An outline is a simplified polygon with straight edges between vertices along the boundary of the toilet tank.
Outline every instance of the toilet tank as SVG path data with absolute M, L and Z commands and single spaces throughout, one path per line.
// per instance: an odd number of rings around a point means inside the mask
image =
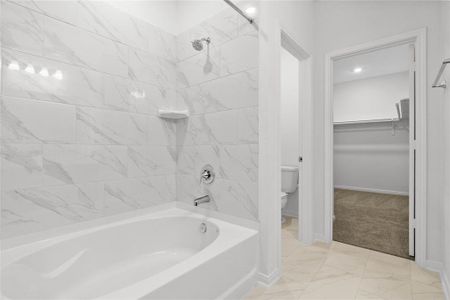
M 293 193 L 297 189 L 298 183 L 298 167 L 294 166 L 282 166 L 281 169 L 281 191 L 287 193 Z

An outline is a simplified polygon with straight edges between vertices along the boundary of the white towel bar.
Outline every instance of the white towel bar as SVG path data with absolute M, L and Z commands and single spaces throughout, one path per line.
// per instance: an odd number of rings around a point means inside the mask
M 440 68 L 436 78 L 432 86 L 434 88 L 438 87 L 445 88 L 446 88 L 446 80 L 440 81 L 440 79 L 444 71 L 447 64 L 450 63 L 450 58 L 447 58 L 446 60 L 445 58 Z

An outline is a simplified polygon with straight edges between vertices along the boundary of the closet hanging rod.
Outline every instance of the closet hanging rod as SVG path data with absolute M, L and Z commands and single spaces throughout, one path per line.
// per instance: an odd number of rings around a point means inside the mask
M 438 87 L 445 88 L 446 88 L 446 81 L 444 80 L 440 81 L 441 78 L 447 64 L 450 63 L 450 58 L 446 58 L 448 59 L 444 59 L 438 73 L 436 78 L 432 86 L 434 88 Z

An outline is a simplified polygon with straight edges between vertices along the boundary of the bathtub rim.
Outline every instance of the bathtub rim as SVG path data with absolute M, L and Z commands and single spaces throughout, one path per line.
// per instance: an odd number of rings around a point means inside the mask
M 0 239 L 0 251 L 1 255 L 14 249 L 36 243 L 45 243 L 49 240 L 62 238 L 67 235 L 84 234 L 88 231 L 98 227 L 106 228 L 114 223 L 121 223 L 125 224 L 131 222 L 132 219 L 137 219 L 154 214 L 172 209 L 177 209 L 189 212 L 193 214 L 192 216 L 211 218 L 219 220 L 224 222 L 254 230 L 259 231 L 259 222 L 224 214 L 219 212 L 204 208 L 191 206 L 178 201 L 173 201 L 146 208 L 139 209 L 91 220 L 60 226 L 60 227 L 18 236 Z M 0 263 L 0 270 L 3 266 L 3 263 Z
M 218 237 L 209 245 L 185 260 L 178 263 L 155 275 L 136 282 L 131 285 L 122 288 L 94 298 L 95 299 L 115 299 L 119 295 L 125 293 L 134 298 L 138 298 L 163 286 L 167 283 L 214 258 L 218 255 L 238 246 L 242 242 L 251 239 L 259 239 L 259 230 L 220 219 L 221 214 L 217 214 L 205 209 L 184 209 L 172 204 L 164 204 L 156 208 L 146 209 L 136 213 L 127 213 L 81 224 L 84 229 L 72 230 L 74 226 L 66 226 L 51 233 L 47 232 L 11 239 L 8 248 L 2 249 L 2 258 L 5 254 L 6 258 L 2 260 L 1 269 L 24 257 L 62 242 L 110 228 L 123 225 L 155 219 L 179 217 L 185 217 L 208 221 L 218 227 L 219 231 Z M 253 281 L 257 270 L 257 265 L 242 283 Z M 245 224 L 256 225 L 243 220 Z M 30 236 L 38 240 L 30 241 Z M 8 298 L 0 291 L 2 297 Z M 42 239 L 43 234 L 48 238 Z M 230 219 L 228 215 L 224 219 Z M 237 220 L 233 216 L 231 220 Z M 207 214 L 201 213 L 206 210 Z M 148 287 L 143 290 L 143 286 Z

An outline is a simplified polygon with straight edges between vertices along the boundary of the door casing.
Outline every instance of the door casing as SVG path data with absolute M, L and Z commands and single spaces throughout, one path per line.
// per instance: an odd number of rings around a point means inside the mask
M 416 113 L 415 124 L 415 194 L 415 259 L 418 264 L 422 266 L 426 266 L 426 203 L 427 162 L 426 129 L 427 114 L 426 116 L 426 93 L 427 89 L 426 82 L 426 28 L 408 32 L 335 51 L 326 54 L 325 59 L 325 108 L 324 127 L 325 131 L 324 184 L 324 237 L 325 241 L 330 243 L 333 239 L 332 235 L 333 231 L 333 216 L 334 194 L 333 171 L 333 80 L 332 76 L 333 72 L 333 62 L 338 59 L 365 53 L 371 52 L 376 50 L 399 45 L 410 44 L 414 45 L 415 51 L 415 109 Z

